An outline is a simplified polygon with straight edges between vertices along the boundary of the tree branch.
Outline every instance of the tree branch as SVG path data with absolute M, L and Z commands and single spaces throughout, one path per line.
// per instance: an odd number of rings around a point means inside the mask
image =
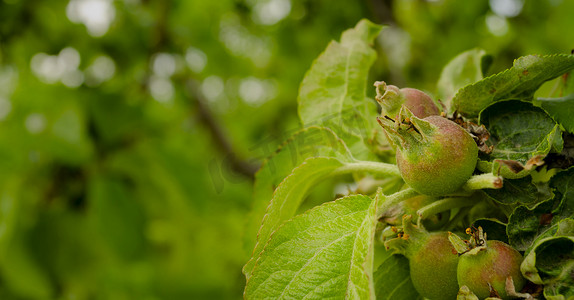
M 392 8 L 393 4 L 393 0 L 369 0 L 367 4 L 371 11 L 373 18 L 379 23 L 390 25 L 396 23 L 393 14 Z
M 198 110 L 197 113 L 200 121 L 207 128 L 211 135 L 215 144 L 225 157 L 229 159 L 231 170 L 237 173 L 253 179 L 255 174 L 259 168 L 259 166 L 242 159 L 238 156 L 233 146 L 224 131 L 224 129 L 216 119 L 209 108 L 203 95 L 199 90 L 199 84 L 194 80 L 189 80 L 187 84 L 187 89 L 192 97 L 195 101 Z

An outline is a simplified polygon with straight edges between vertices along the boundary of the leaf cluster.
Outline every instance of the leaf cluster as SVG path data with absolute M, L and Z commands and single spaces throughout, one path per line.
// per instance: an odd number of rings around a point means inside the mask
M 402 238 L 399 228 L 389 226 L 380 218 L 404 214 L 399 204 L 416 196 L 416 192 L 403 182 L 394 163 L 394 148 L 377 125 L 378 112 L 375 101 L 368 97 L 369 70 L 376 57 L 372 44 L 381 27 L 364 20 L 342 34 L 340 41 L 333 41 L 315 61 L 301 83 L 298 100 L 299 117 L 306 128 L 294 135 L 260 170 L 255 183 L 255 210 L 247 228 L 249 243 L 254 249 L 252 257 L 243 269 L 247 282 L 244 296 L 249 299 L 274 298 L 416 299 L 421 297 L 414 289 L 408 272 L 408 259 L 384 249 L 382 241 L 395 237 Z M 574 55 L 530 55 L 516 59 L 512 68 L 486 77 L 492 58 L 480 49 L 473 49 L 458 55 L 445 66 L 438 82 L 438 94 L 448 117 L 462 125 L 480 142 L 484 142 L 475 174 L 459 192 L 441 197 L 416 211 L 420 220 L 448 210 L 450 219 L 435 230 L 463 231 L 469 227 L 482 227 L 490 238 L 507 242 L 526 256 L 520 269 L 526 278 L 539 287 L 537 296 L 551 299 L 574 296 L 571 274 L 574 270 L 574 210 L 573 195 L 574 178 L 569 141 L 573 133 L 574 120 L 566 116 L 573 106 L 574 94 L 553 98 L 542 98 L 535 95 L 541 85 L 574 69 Z M 327 178 L 355 181 L 357 187 L 300 214 L 298 210 L 312 188 Z M 286 165 L 287 158 L 280 150 L 290 146 L 314 150 L 296 158 L 297 167 L 268 175 L 270 164 Z M 563 85 L 563 92 L 571 92 Z

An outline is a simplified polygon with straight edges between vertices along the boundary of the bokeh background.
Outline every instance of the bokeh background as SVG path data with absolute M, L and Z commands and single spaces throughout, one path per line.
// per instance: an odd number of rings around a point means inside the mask
M 0 299 L 240 299 L 245 282 L 241 269 L 251 253 L 242 243 L 245 219 L 249 217 L 253 175 L 263 160 L 300 125 L 295 111 L 298 85 L 315 57 L 334 39 L 363 18 L 388 26 L 374 44 L 380 56 L 371 72 L 373 80 L 383 80 L 402 87 L 409 86 L 435 93 L 441 68 L 458 53 L 478 46 L 494 56 L 493 73 L 510 66 L 513 59 L 524 54 L 569 53 L 574 47 L 574 0 L 499 0 L 483 1 L 365 0 L 357 1 L 287 0 L 0 0 Z M 329 184 L 322 189 L 335 193 Z

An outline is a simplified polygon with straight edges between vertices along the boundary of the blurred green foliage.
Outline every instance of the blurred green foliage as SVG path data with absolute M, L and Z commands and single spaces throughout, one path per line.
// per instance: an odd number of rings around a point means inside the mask
M 574 2 L 563 0 L 526 1 L 520 0 L 491 1 L 417 0 L 351 1 L 269 0 L 170 1 L 150 0 L 0 0 L 0 299 L 185 299 L 240 298 L 245 282 L 241 268 L 251 254 L 242 247 L 243 227 L 250 208 L 253 171 L 287 136 L 299 127 L 295 110 L 298 85 L 308 67 L 329 42 L 363 18 L 389 25 L 377 40 L 378 60 L 371 77 L 398 85 L 421 88 L 433 93 L 442 67 L 458 53 L 479 46 L 495 56 L 492 72 L 509 67 L 513 58 L 532 53 L 567 53 L 573 48 Z

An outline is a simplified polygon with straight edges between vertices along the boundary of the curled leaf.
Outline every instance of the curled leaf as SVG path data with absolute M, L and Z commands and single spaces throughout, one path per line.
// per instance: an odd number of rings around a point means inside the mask
M 551 151 L 556 152 L 562 150 L 563 142 L 559 126 L 542 110 L 528 103 L 517 101 L 505 101 L 491 106 L 480 113 L 480 122 L 485 125 L 490 133 L 490 138 L 487 142 L 494 147 L 489 155 L 482 158 L 478 165 L 479 170 L 499 174 L 504 177 L 514 179 L 526 176 L 536 167 L 544 164 L 544 159 Z
M 460 89 L 453 99 L 451 110 L 456 111 L 466 117 L 477 117 L 481 111 L 496 102 L 511 99 L 518 99 L 531 100 L 533 94 L 544 82 L 557 77 L 574 68 L 574 55 L 528 55 L 516 59 L 512 68 L 491 76 Z

